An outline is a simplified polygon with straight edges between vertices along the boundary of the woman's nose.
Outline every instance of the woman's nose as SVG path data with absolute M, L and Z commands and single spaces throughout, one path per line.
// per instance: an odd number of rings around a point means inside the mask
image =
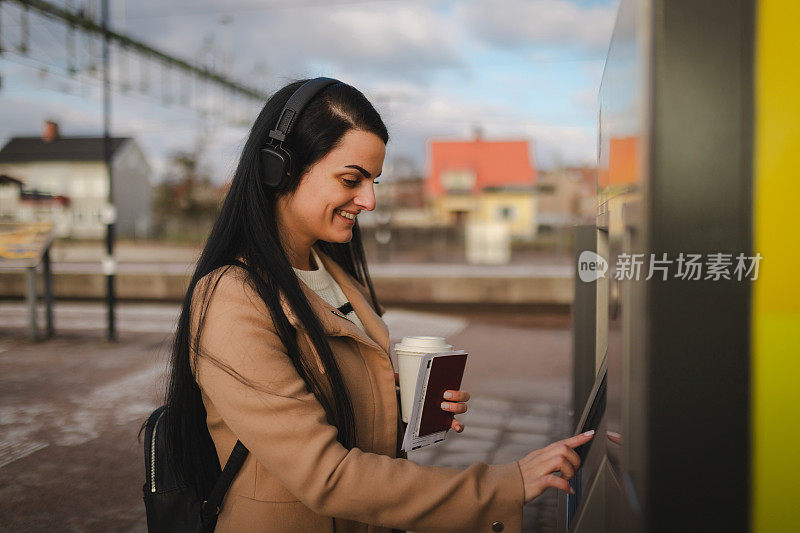
M 375 208 L 376 202 L 374 191 L 374 187 L 372 183 L 364 179 L 364 184 L 360 187 L 357 195 L 354 201 L 359 207 L 370 212 Z

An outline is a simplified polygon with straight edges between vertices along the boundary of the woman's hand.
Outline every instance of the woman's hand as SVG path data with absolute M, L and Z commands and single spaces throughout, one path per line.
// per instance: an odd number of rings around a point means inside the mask
M 469 400 L 470 396 L 468 392 L 448 390 L 444 392 L 444 399 L 449 401 L 442 402 L 441 408 L 444 410 L 459 414 L 463 413 L 467 411 L 467 407 L 465 403 Z M 465 426 L 454 418 L 450 427 L 459 433 L 463 431 Z M 399 374 L 394 372 L 395 382 L 398 387 L 399 385 Z
M 442 402 L 441 407 L 443 410 L 458 414 L 466 412 L 467 410 L 466 402 L 469 400 L 470 396 L 468 392 L 462 391 L 446 390 L 443 395 L 444 402 Z M 459 433 L 463 431 L 465 426 L 454 418 L 450 427 Z
M 555 487 L 569 493 L 574 493 L 568 482 L 574 475 L 580 465 L 580 459 L 578 455 L 573 449 L 590 441 L 594 433 L 593 430 L 551 444 L 546 447 L 532 452 L 518 462 L 523 477 L 524 487 L 524 498 L 527 503 L 539 496 L 547 487 Z M 561 472 L 561 477 L 555 476 L 553 472 Z

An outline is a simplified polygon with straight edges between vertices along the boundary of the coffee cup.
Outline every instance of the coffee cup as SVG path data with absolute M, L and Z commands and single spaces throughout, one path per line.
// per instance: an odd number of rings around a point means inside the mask
M 412 409 L 420 362 L 424 355 L 451 351 L 453 347 L 445 342 L 445 338 L 430 336 L 408 336 L 403 338 L 401 342 L 395 345 L 395 352 L 397 356 L 398 363 L 402 418 L 404 422 L 408 422 Z

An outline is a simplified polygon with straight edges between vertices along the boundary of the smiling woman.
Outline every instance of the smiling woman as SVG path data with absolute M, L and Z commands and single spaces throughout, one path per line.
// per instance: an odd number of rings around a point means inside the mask
M 278 223 L 282 231 L 282 241 L 286 247 L 286 251 L 293 266 L 306 270 L 311 270 L 309 262 L 311 248 L 318 240 L 333 243 L 345 243 L 351 240 L 357 216 L 362 210 L 372 211 L 375 207 L 374 181 L 370 177 L 380 175 L 385 153 L 385 144 L 382 138 L 371 132 L 353 129 L 344 134 L 337 146 L 310 168 L 293 193 L 283 195 L 278 199 L 277 212 Z
M 222 504 L 215 530 L 242 532 L 386 532 L 393 528 L 432 531 L 520 531 L 523 505 L 552 485 L 569 491 L 567 483 L 580 461 L 571 448 L 589 441 L 590 435 L 574 437 L 534 452 L 517 462 L 495 465 L 477 463 L 465 470 L 416 465 L 399 450 L 403 431 L 394 372 L 389 355 L 389 334 L 368 272 L 358 224 L 358 213 L 375 209 L 374 179 L 381 175 L 388 133 L 378 113 L 359 90 L 335 80 L 319 79 L 292 83 L 271 96 L 253 125 L 225 202 L 199 259 L 184 301 L 173 347 L 163 431 L 175 473 L 205 501 L 220 476 L 219 467 L 237 450 L 249 451 Z M 464 413 L 469 395 L 462 391 L 444 391 L 442 410 Z M 452 427 L 460 433 L 464 426 L 454 419 Z

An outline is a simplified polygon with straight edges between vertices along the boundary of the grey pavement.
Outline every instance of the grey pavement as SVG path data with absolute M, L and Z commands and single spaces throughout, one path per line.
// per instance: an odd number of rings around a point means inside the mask
M 117 343 L 104 342 L 104 308 L 97 304 L 55 303 L 57 338 L 35 344 L 27 340 L 23 305 L 0 301 L 0 517 L 0 529 L 11 531 L 98 531 L 145 532 L 141 493 L 145 467 L 136 434 L 145 416 L 160 402 L 164 385 L 163 377 L 177 305 L 127 304 L 118 308 L 120 339 Z M 515 461 L 530 451 L 567 436 L 569 431 L 570 365 L 570 334 L 567 328 L 539 328 L 540 317 L 492 315 L 462 317 L 391 309 L 384 315 L 395 343 L 408 334 L 441 335 L 470 354 L 462 388 L 472 394 L 469 411 L 458 418 L 467 426 L 462 434 L 451 433 L 442 445 L 411 453 L 411 459 L 424 464 L 464 467 L 476 461 L 495 463 Z M 551 489 L 525 508 L 525 532 L 547 532 L 555 530 L 555 490 Z

